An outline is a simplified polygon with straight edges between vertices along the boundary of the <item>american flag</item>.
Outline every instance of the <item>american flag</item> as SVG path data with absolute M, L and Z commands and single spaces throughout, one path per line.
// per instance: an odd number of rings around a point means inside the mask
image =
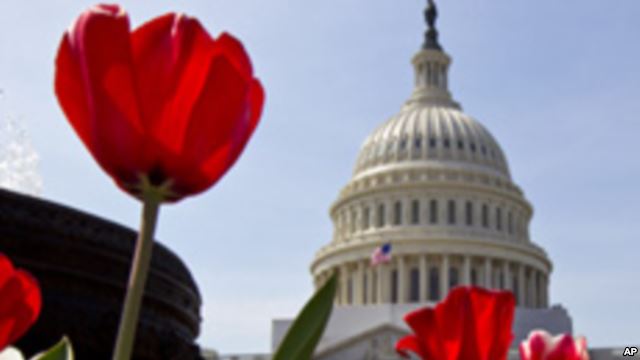
M 388 263 L 391 259 L 391 243 L 385 243 L 375 249 L 371 255 L 371 266 L 376 266 L 384 263 Z

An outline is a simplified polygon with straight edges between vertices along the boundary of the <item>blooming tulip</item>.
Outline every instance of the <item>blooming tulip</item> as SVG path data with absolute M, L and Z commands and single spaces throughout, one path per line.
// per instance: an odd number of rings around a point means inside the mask
M 522 342 L 519 347 L 521 360 L 590 360 L 587 349 L 585 337 L 579 337 L 575 339 L 569 334 L 562 334 L 554 337 L 544 330 L 534 330 L 529 335 L 528 339 Z
M 160 195 L 162 201 L 173 201 L 204 191 L 220 179 L 238 158 L 256 127 L 263 107 L 264 93 L 261 84 L 254 78 L 251 63 L 241 43 L 227 33 L 214 40 L 196 19 L 173 13 L 156 18 L 131 31 L 127 14 L 118 5 L 99 5 L 86 10 L 64 35 L 56 59 L 55 88 L 58 99 L 71 125 L 100 166 L 122 189 L 139 198 L 150 188 Z
M 7 257 L 0 253 L 0 352 L 21 337 L 35 322 L 40 312 L 42 300 L 40 290 L 37 281 L 28 273 L 19 269 L 15 269 L 10 261 Z
M 177 201 L 187 196 L 202 192 L 217 182 L 238 158 L 256 127 L 263 108 L 264 92 L 260 82 L 254 78 L 250 60 L 240 42 L 226 33 L 214 40 L 196 19 L 173 13 L 158 17 L 131 31 L 128 16 L 119 5 L 97 5 L 82 13 L 70 29 L 63 36 L 56 59 L 55 90 L 65 115 L 84 144 L 101 167 L 122 189 L 143 201 L 142 223 L 134 255 L 113 358 L 119 360 L 130 359 L 145 283 L 149 270 L 153 240 L 160 203 Z
M 446 299 L 434 308 L 427 307 L 410 313 L 405 316 L 406 321 L 414 333 L 399 340 L 396 345 L 397 352 L 404 357 L 408 357 L 409 350 L 425 360 L 506 360 L 510 343 L 513 337 L 512 332 L 512 323 L 514 314 L 515 302 L 513 295 L 509 292 L 503 292 L 491 291 L 475 287 L 458 287 L 450 292 Z

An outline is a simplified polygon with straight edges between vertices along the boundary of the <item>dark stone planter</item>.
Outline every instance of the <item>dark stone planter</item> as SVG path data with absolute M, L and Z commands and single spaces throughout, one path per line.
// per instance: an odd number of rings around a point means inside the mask
M 0 251 L 9 257 L 16 266 L 28 270 L 39 280 L 43 294 L 43 310 L 36 324 L 16 345 L 29 355 L 50 347 L 66 334 L 72 339 L 77 359 L 110 359 L 126 285 L 136 234 L 131 230 L 103 219 L 57 204 L 0 189 Z M 196 285 L 187 268 L 177 256 L 159 243 L 153 249 L 152 267 L 147 281 L 141 319 L 137 332 L 134 359 L 200 359 L 199 348 L 194 342 L 199 333 L 201 299 Z

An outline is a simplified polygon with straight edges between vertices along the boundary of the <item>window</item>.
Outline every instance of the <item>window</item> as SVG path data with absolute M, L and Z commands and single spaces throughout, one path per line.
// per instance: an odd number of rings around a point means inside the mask
M 370 209 L 367 205 L 367 207 L 365 207 L 363 211 L 362 226 L 363 229 L 369 229 L 370 225 Z
M 401 225 L 402 223 L 402 204 L 400 201 L 396 201 L 394 207 L 394 225 Z
M 417 268 L 413 268 L 410 273 L 410 293 L 409 300 L 412 302 L 418 302 L 420 299 L 420 276 L 419 269 Z
M 499 231 L 503 230 L 502 229 L 502 211 L 500 207 L 497 207 L 496 210 L 496 229 Z
M 471 284 L 474 285 L 478 285 L 478 276 L 477 271 L 474 267 L 473 269 L 472 267 L 470 275 L 471 277 Z
M 385 208 L 384 204 L 379 204 L 378 209 L 378 213 L 377 226 L 379 227 L 381 227 L 385 226 Z
M 464 146 L 464 144 L 462 140 L 460 140 L 457 142 L 458 148 L 458 149 L 463 150 Z
M 481 151 L 483 155 L 486 155 L 487 153 L 487 149 L 486 149 L 485 145 L 481 145 Z
M 449 272 L 449 288 L 450 290 L 458 286 L 459 282 L 459 273 L 458 268 L 454 267 L 450 267 Z
M 471 201 L 467 201 L 466 204 L 465 208 L 466 218 L 466 225 L 471 226 L 473 225 L 473 204 Z
M 498 270 L 498 286 L 500 289 L 504 289 L 505 287 L 505 282 L 504 273 L 500 270 Z
M 394 269 L 391 273 L 391 302 L 393 303 L 397 303 L 398 301 L 398 271 Z
M 403 151 L 407 148 L 406 147 L 407 142 L 406 138 L 403 137 L 400 142 L 400 150 Z
M 420 204 L 419 200 L 413 200 L 411 206 L 411 214 L 412 212 L 411 219 L 411 223 L 415 225 L 420 223 Z
M 513 233 L 513 215 L 511 211 L 509 211 L 507 215 L 507 223 L 509 235 Z
M 450 140 L 447 138 L 445 138 L 443 142 L 444 147 L 448 149 L 449 147 L 450 149 Z
M 436 224 L 438 221 L 438 207 L 437 200 L 434 199 L 430 201 L 430 221 L 432 224 Z
M 482 207 L 482 226 L 486 228 L 487 227 L 489 227 L 489 215 L 488 206 L 487 204 L 483 204 Z
M 476 147 L 475 143 L 471 143 L 470 146 L 470 148 L 473 154 L 474 153 L 476 152 Z
M 449 200 L 448 205 L 448 223 L 451 224 L 455 224 L 456 222 L 456 204 L 454 200 Z
M 416 149 L 420 149 L 421 148 L 422 140 L 420 136 L 419 136 L 417 137 L 416 137 L 414 141 L 415 147 Z
M 440 286 L 439 271 L 437 267 L 432 267 L 429 272 L 429 299 L 433 301 L 438 301 L 440 298 Z
M 429 145 L 431 148 L 435 148 L 436 146 L 436 139 L 434 138 L 430 138 L 429 141 Z

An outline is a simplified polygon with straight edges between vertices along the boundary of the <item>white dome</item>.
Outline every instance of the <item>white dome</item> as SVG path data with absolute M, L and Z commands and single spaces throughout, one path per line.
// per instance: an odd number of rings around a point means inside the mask
M 382 124 L 365 140 L 357 159 L 353 175 L 331 207 L 330 215 L 334 224 L 333 240 L 318 251 L 310 267 L 317 287 L 335 273 L 339 274 L 339 287 L 336 301 L 340 305 L 370 305 L 437 301 L 443 298 L 452 287 L 472 284 L 489 288 L 508 289 L 515 294 L 519 307 L 548 307 L 548 286 L 552 265 L 544 250 L 530 240 L 529 225 L 533 211 L 520 188 L 512 181 L 504 153 L 492 135 L 477 121 L 463 113 L 459 104 L 453 100 L 448 90 L 447 73 L 451 60 L 437 42 L 437 33 L 434 27 L 435 9 L 431 3 L 426 15 L 430 25 L 424 47 L 414 56 L 415 87 L 411 96 L 399 113 Z M 376 248 L 388 244 L 392 246 L 392 262 L 374 268 L 369 265 L 370 256 Z
M 420 167 L 460 167 L 478 171 L 510 179 L 508 165 L 500 146 L 484 126 L 455 107 L 420 103 L 406 106 L 401 112 L 377 128 L 365 141 L 359 154 L 354 173 L 356 177 L 381 170 L 386 171 L 394 165 Z

